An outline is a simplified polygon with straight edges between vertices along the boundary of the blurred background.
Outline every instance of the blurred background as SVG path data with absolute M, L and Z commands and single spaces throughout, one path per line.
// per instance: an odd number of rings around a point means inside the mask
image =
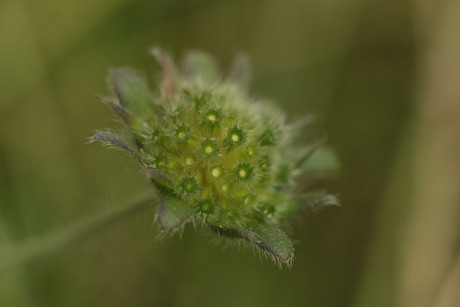
M 397 0 L 215 0 L 179 1 L 105 0 L 0 0 L 0 249 L 6 249 L 35 236 L 65 229 L 77 221 L 149 193 L 153 190 L 130 158 L 116 150 L 109 151 L 96 144 L 85 144 L 94 129 L 113 126 L 113 114 L 101 101 L 100 96 L 108 94 L 105 76 L 110 67 L 132 66 L 155 80 L 161 70 L 147 51 L 153 45 L 161 46 L 179 57 L 188 49 L 202 49 L 214 55 L 225 72 L 237 52 L 245 51 L 252 60 L 253 79 L 251 93 L 274 100 L 285 108 L 291 121 L 312 113 L 317 119 L 316 129 L 326 134 L 342 165 L 337 179 L 324 181 L 324 188 L 340 197 L 342 207 L 306 214 L 294 222 L 292 237 L 298 241 L 294 268 L 280 270 L 270 262 L 253 256 L 250 251 L 216 245 L 204 231 L 187 226 L 183 235 L 158 241 L 153 208 L 130 217 L 74 245 L 7 270 L 0 273 L 0 306 L 373 306 L 460 306 L 460 1 Z

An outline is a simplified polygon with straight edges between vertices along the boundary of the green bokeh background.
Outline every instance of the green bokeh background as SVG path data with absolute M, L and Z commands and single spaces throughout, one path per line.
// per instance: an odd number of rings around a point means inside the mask
M 237 52 L 244 51 L 252 58 L 252 94 L 272 99 L 284 107 L 291 121 L 313 114 L 317 120 L 316 130 L 324 132 L 342 164 L 338 179 L 324 181 L 324 187 L 340 196 L 342 206 L 304 215 L 295 220 L 291 237 L 298 241 L 293 269 L 281 269 L 245 250 L 213 244 L 213 238 L 198 227 L 187 226 L 182 237 L 155 240 L 154 208 L 135 215 L 74 245 L 0 273 L 0 306 L 383 306 L 459 306 L 460 260 L 458 255 L 460 232 L 460 1 L 308 0 L 207 0 L 187 1 L 97 0 L 0 0 L 0 250 L 49 232 L 64 231 L 76 221 L 150 193 L 152 189 L 129 156 L 85 142 L 95 129 L 114 125 L 112 112 L 99 101 L 107 93 L 106 74 L 110 67 L 131 66 L 158 80 L 159 68 L 147 51 L 153 45 L 161 46 L 179 57 L 188 49 L 201 49 L 213 54 L 225 72 Z

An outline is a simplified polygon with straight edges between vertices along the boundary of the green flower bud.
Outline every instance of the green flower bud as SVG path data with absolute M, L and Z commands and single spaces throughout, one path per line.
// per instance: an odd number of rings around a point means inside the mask
M 311 154 L 314 146 L 294 146 L 293 137 L 295 131 L 288 129 L 282 112 L 272 104 L 255 100 L 248 94 L 238 80 L 221 78 L 213 60 L 203 53 L 195 52 L 187 55 L 184 69 L 175 68 L 170 56 L 155 48 L 154 53 L 165 71 L 159 91 L 152 91 L 147 82 L 131 69 L 118 69 L 111 72 L 110 79 L 115 96 L 106 103 L 121 117 L 130 138 L 126 139 L 111 132 L 99 132 L 92 139 L 121 148 L 136 158 L 142 166 L 148 170 L 149 178 L 159 192 L 160 204 L 156 219 L 162 231 L 176 231 L 190 220 L 201 221 L 203 225 L 219 235 L 250 243 L 280 262 L 290 264 L 293 258 L 293 244 L 282 228 L 284 221 L 302 208 L 336 203 L 334 196 L 315 194 L 309 198 L 293 194 L 296 178 L 306 170 L 310 173 L 329 167 L 325 163 L 332 161 L 330 153 L 325 159 Z M 308 165 L 310 156 L 314 156 L 320 166 Z

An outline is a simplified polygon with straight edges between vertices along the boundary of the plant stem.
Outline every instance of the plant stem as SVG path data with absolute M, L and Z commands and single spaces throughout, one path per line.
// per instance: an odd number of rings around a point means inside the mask
M 7 247 L 0 247 L 0 274 L 7 270 L 23 264 L 29 261 L 48 254 L 72 244 L 90 237 L 92 234 L 104 229 L 119 221 L 140 211 L 149 207 L 155 201 L 151 197 L 150 198 L 135 202 L 128 205 L 117 208 L 108 212 L 102 212 L 86 218 L 72 225 L 63 231 L 62 230 L 34 237 L 23 242 L 17 243 Z

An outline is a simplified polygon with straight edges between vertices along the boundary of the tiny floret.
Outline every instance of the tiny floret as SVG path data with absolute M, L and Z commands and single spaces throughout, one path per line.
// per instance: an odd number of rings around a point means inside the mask
M 214 205 L 211 199 L 207 198 L 209 199 L 204 199 L 204 200 L 198 203 L 198 209 L 201 214 L 208 215 L 213 213 L 214 209 Z
M 196 193 L 198 189 L 198 184 L 194 178 L 186 178 L 181 181 L 180 186 L 182 193 L 188 195 Z
M 216 178 L 220 178 L 222 176 L 223 172 L 223 170 L 221 166 L 216 166 L 211 168 L 211 173 L 212 177 Z
M 208 110 L 204 113 L 205 122 L 206 122 L 211 125 L 215 125 L 221 118 L 221 115 L 219 111 L 212 109 Z
M 195 161 L 194 157 L 190 155 L 186 156 L 185 155 L 184 162 L 186 166 L 190 166 L 194 165 Z
M 188 127 L 184 125 L 180 125 L 182 126 L 178 126 L 174 131 L 173 136 L 176 140 L 182 141 L 186 140 L 189 135 L 190 132 Z
M 228 139 L 232 145 L 241 145 L 245 140 L 245 136 L 246 138 L 245 132 L 241 129 L 237 127 L 234 127 L 228 131 Z
M 168 163 L 167 159 L 164 155 L 160 154 L 156 154 L 152 162 L 152 167 L 158 169 L 163 169 L 167 167 Z
M 249 165 L 250 164 L 244 163 L 237 167 L 237 172 L 236 170 L 237 177 L 241 180 L 246 181 L 252 178 L 254 168 Z
M 218 146 L 214 141 L 210 140 L 204 140 L 201 145 L 201 149 L 203 153 L 206 157 L 211 157 L 217 155 L 218 151 Z

